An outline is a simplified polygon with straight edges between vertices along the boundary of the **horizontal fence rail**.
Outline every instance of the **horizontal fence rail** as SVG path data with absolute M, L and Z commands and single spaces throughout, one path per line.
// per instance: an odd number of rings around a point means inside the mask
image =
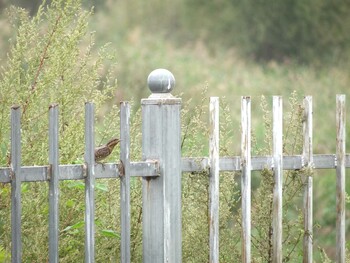
M 159 165 L 157 159 L 137 162 L 130 162 L 130 177 L 155 177 L 160 176 Z M 51 171 L 49 166 L 21 166 L 21 182 L 26 182 L 49 181 Z M 59 180 L 81 180 L 85 179 L 86 170 L 83 164 L 69 164 L 67 165 L 59 165 Z M 182 172 L 201 172 L 210 169 L 209 157 L 190 157 L 188 158 L 182 158 Z M 120 178 L 119 164 L 113 163 L 107 163 L 105 164 L 95 164 L 95 175 L 96 179 L 109 178 Z M 312 169 L 335 169 L 337 166 L 337 159 L 335 154 L 314 154 Z M 241 171 L 241 157 L 237 156 L 231 157 L 219 157 L 219 171 Z M 251 156 L 251 171 L 257 171 L 273 168 L 273 156 Z M 299 170 L 305 168 L 305 162 L 302 155 L 292 155 L 290 156 L 283 156 L 283 170 Z M 0 167 L 0 183 L 11 183 L 11 168 Z M 350 168 L 350 154 L 346 154 L 344 158 L 345 160 L 345 168 Z
M 208 157 L 193 157 L 189 158 L 182 158 L 182 172 L 198 172 L 209 169 L 210 165 L 209 163 L 210 161 Z M 335 154 L 314 154 L 312 167 L 314 169 L 335 169 L 337 166 L 337 158 Z M 282 160 L 283 164 L 283 170 L 299 170 L 305 168 L 305 161 L 303 155 L 291 155 L 289 156 L 283 156 Z M 274 167 L 273 162 L 273 156 L 251 156 L 251 171 L 260 171 L 266 169 L 271 169 Z M 231 157 L 220 157 L 219 162 L 219 171 L 241 171 L 241 157 L 237 156 Z M 350 169 L 350 155 L 346 153 L 345 158 L 345 167 Z
M 175 81 L 172 75 L 161 70 L 155 76 L 151 73 L 148 80 L 152 95 L 147 99 L 142 99 L 143 121 L 143 161 L 130 161 L 130 105 L 126 102 L 120 103 L 120 163 L 95 163 L 94 107 L 92 103 L 85 103 L 85 149 L 84 164 L 59 164 L 59 140 L 58 127 L 59 105 L 54 104 L 49 107 L 49 165 L 39 166 L 21 166 L 21 109 L 18 105 L 11 108 L 11 162 L 9 167 L 0 167 L 0 183 L 11 183 L 11 262 L 21 262 L 22 245 L 21 240 L 21 182 L 49 182 L 49 262 L 59 262 L 58 252 L 59 234 L 59 182 L 63 180 L 85 180 L 85 262 L 95 262 L 95 180 L 104 178 L 120 179 L 121 233 L 121 263 L 131 262 L 130 245 L 130 177 L 143 177 L 143 243 L 145 263 L 174 261 L 181 262 L 181 173 L 207 171 L 209 184 L 208 193 L 209 237 L 209 263 L 219 263 L 219 218 L 220 172 L 229 171 L 241 171 L 242 233 L 241 231 L 242 262 L 252 262 L 251 249 L 251 171 L 272 170 L 274 175 L 272 234 L 272 262 L 282 262 L 283 218 L 282 194 L 284 170 L 336 169 L 336 240 L 337 262 L 345 262 L 345 170 L 350 167 L 350 155 L 346 153 L 345 144 L 346 138 L 345 95 L 336 95 L 336 154 L 313 154 L 313 126 L 312 97 L 306 96 L 303 102 L 304 113 L 303 124 L 303 150 L 301 155 L 283 155 L 283 105 L 281 96 L 273 96 L 272 151 L 271 156 L 251 156 L 251 98 L 246 96 L 241 98 L 241 152 L 239 156 L 219 157 L 219 98 L 215 97 L 210 98 L 209 115 L 209 148 L 208 157 L 181 157 L 180 118 L 181 99 L 173 97 L 170 93 Z M 302 207 L 304 223 L 303 252 L 303 262 L 313 262 L 313 176 L 306 172 L 304 178 Z
M 20 177 L 22 182 L 26 182 L 49 181 L 52 173 L 50 166 L 22 166 L 21 169 L 21 173 Z M 147 161 L 143 162 L 130 162 L 130 176 L 135 177 L 139 176 L 146 177 L 155 177 L 160 175 L 158 161 Z M 59 176 L 58 180 L 81 180 L 85 179 L 86 175 L 86 167 L 82 164 L 70 164 L 68 165 L 59 165 L 58 168 L 59 172 Z M 120 164 L 110 163 L 104 164 L 95 164 L 95 179 L 110 178 L 118 178 L 122 175 L 119 170 L 120 168 Z M 2 167 L 0 170 L 0 183 L 11 183 L 11 169 Z

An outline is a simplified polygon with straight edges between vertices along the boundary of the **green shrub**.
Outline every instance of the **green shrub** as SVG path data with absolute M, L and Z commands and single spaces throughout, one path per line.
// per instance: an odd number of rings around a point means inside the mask
M 348 15 L 350 10 L 349 2 L 345 1 L 323 1 L 317 0 L 307 1 L 297 0 L 279 1 L 271 0 L 269 1 L 234 1 L 237 13 L 236 19 L 233 25 L 240 33 L 239 46 L 244 50 L 259 59 L 270 60 L 285 60 L 290 58 L 305 62 L 344 58 L 344 55 L 349 55 L 350 39 L 348 32 L 350 24 L 350 19 Z
M 8 166 L 10 143 L 10 107 L 14 104 L 21 105 L 22 165 L 43 165 L 48 163 L 48 108 L 51 103 L 59 103 L 60 163 L 73 163 L 81 159 L 84 151 L 84 103 L 89 100 L 95 103 L 97 116 L 104 116 L 97 121 L 96 145 L 118 135 L 118 111 L 116 106 L 106 106 L 112 98 L 116 89 L 116 80 L 113 73 L 114 56 L 107 44 L 98 49 L 94 48 L 94 34 L 88 32 L 87 25 L 92 12 L 82 10 L 80 1 L 75 0 L 65 1 L 58 0 L 47 6 L 42 5 L 32 18 L 24 9 L 11 7 L 9 11 L 15 33 L 10 43 L 11 47 L 6 63 L 1 69 L 0 76 L 0 166 Z M 47 262 L 48 240 L 48 188 L 46 183 L 22 183 L 22 208 L 23 262 Z M 78 262 L 83 254 L 84 235 L 79 223 L 83 221 L 84 194 L 79 183 L 73 182 L 61 182 L 60 217 L 60 254 L 64 255 L 62 262 Z M 10 253 L 10 185 L 0 185 L 0 199 L 7 201 L 2 203 L 0 214 L 1 253 Z M 97 247 L 109 247 L 107 238 L 103 236 L 103 230 L 116 230 L 115 225 L 107 224 L 104 220 L 97 218 L 100 222 L 97 229 Z M 110 189 L 107 196 L 116 191 L 117 184 L 100 182 Z M 97 191 L 97 198 L 106 194 L 101 186 Z M 109 208 L 116 203 L 110 202 Z M 113 208 L 108 211 L 119 211 Z M 108 70 L 105 64 L 108 60 Z M 113 217 L 113 212 L 108 216 Z

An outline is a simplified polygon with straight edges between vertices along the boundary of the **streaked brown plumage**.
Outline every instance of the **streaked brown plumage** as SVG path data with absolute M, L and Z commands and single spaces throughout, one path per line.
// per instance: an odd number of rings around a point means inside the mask
M 120 141 L 119 139 L 115 138 L 113 138 L 105 145 L 100 146 L 95 149 L 95 162 L 101 161 L 102 160 L 109 156 L 112 152 L 114 148 Z

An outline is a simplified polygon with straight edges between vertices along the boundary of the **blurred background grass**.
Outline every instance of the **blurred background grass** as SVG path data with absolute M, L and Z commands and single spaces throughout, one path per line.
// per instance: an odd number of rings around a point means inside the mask
M 109 49 L 114 50 L 118 61 L 117 70 L 118 88 L 115 92 L 115 100 L 111 101 L 134 100 L 134 111 L 138 110 L 140 99 L 149 95 L 146 85 L 147 75 L 155 68 L 167 68 L 176 76 L 176 87 L 173 94 L 182 97 L 188 107 L 194 107 L 201 103 L 200 93 L 207 86 L 206 96 L 218 96 L 223 97 L 232 120 L 231 127 L 234 141 L 239 141 L 240 95 L 252 95 L 252 106 L 253 128 L 258 143 L 263 144 L 264 132 L 260 106 L 260 98 L 263 94 L 271 104 L 271 95 L 284 95 L 285 110 L 288 111 L 288 97 L 295 91 L 300 101 L 304 95 L 312 95 L 314 107 L 314 153 L 335 153 L 335 96 L 340 93 L 350 95 L 349 55 L 350 47 L 350 1 L 298 0 L 278 1 L 274 0 L 260 1 L 217 0 L 213 1 L 187 0 L 151 0 L 147 1 L 129 0 L 82 0 L 85 8 L 90 9 L 94 6 L 94 15 L 90 23 L 90 30 L 96 32 L 95 36 L 96 48 L 110 41 Z M 335 235 L 335 175 L 333 171 L 320 171 L 315 174 L 314 200 L 315 221 L 323 227 L 315 229 L 315 244 L 324 246 L 329 256 L 334 257 Z M 41 1 L 11 0 L 0 0 L 0 66 L 5 63 L 10 39 L 15 37 L 6 14 L 6 8 L 12 4 L 26 8 L 30 14 L 34 15 Z M 239 155 L 239 145 L 231 142 L 233 155 Z M 107 73 L 108 67 L 103 69 Z

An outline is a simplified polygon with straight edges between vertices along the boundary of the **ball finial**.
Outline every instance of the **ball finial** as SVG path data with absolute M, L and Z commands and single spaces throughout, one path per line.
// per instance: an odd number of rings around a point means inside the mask
M 148 86 L 152 93 L 170 93 L 174 87 L 175 85 L 175 78 L 173 74 L 169 71 L 165 69 L 158 69 L 154 70 L 149 74 L 147 82 L 148 82 Z

